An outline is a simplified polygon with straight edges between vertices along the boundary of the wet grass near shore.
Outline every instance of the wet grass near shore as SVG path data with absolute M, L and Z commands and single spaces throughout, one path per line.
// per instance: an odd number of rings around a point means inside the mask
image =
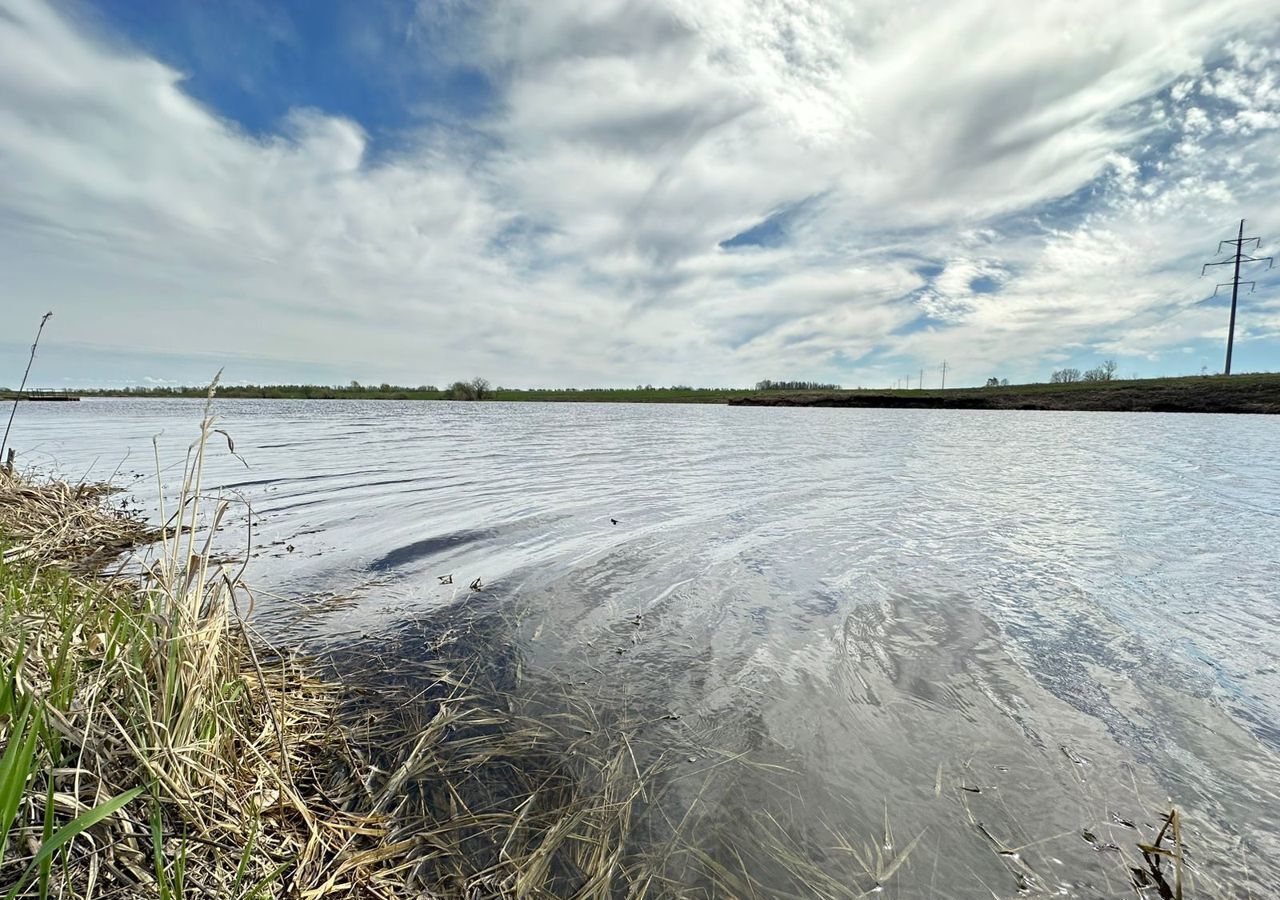
M 196 534 L 216 530 L 228 507 L 222 500 L 205 505 L 200 479 L 211 419 L 207 419 L 189 460 L 180 495 L 171 499 L 172 525 L 157 534 L 138 520 L 105 504 L 107 489 L 0 476 L 0 506 L 5 546 L 0 572 L 0 728 L 6 749 L 0 767 L 0 826 L 4 833 L 0 880 L 6 900 L 18 897 L 202 896 L 241 897 L 306 896 L 354 843 L 383 830 L 376 815 L 339 809 L 321 787 L 333 769 L 350 760 L 336 717 L 340 693 L 298 660 L 276 652 L 254 637 L 239 613 L 250 598 L 234 571 L 216 563 Z M 368 871 L 334 896 L 387 896 L 400 884 L 385 873 Z M 118 572 L 104 568 L 121 548 L 158 537 L 155 553 Z

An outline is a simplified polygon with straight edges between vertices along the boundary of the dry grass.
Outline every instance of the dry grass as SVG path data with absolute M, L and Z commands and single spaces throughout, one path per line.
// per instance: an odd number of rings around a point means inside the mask
M 197 547 L 197 535 L 215 531 L 228 506 L 202 496 L 201 472 L 213 418 L 208 414 L 189 456 L 184 482 L 158 549 L 137 577 L 84 578 L 130 543 L 155 537 L 142 523 L 104 506 L 105 487 L 35 484 L 10 477 L 0 484 L 0 526 L 13 543 L 4 553 L 0 623 L 0 731 L 7 747 L 0 780 L 0 809 L 7 850 L 0 859 L 0 881 L 11 896 L 294 896 L 331 880 L 331 872 L 344 865 L 348 874 L 329 896 L 395 897 L 400 883 L 390 874 L 343 860 L 356 844 L 386 831 L 381 817 L 338 809 L 319 786 L 337 766 L 350 766 L 338 720 L 339 688 L 318 678 L 302 662 L 271 652 L 251 636 L 235 609 L 245 590 L 233 571 L 212 561 L 207 542 Z
M 0 532 L 10 543 L 3 551 L 3 562 L 56 566 L 79 573 L 95 572 L 132 548 L 148 542 L 157 535 L 141 519 L 106 507 L 106 500 L 114 491 L 109 485 L 98 483 L 71 484 L 55 480 L 41 481 L 29 480 L 0 468 Z

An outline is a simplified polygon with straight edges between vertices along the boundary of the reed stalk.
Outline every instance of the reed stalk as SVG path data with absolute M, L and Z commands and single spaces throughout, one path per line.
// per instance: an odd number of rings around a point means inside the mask
M 53 312 L 47 312 L 41 318 L 36 337 L 31 348 L 29 359 L 20 384 L 17 394 L 14 399 L 4 433 L 0 440 L 0 460 L 4 460 L 4 455 L 8 439 L 16 412 L 17 406 L 25 387 L 34 359 L 40 338 L 47 322 L 52 316 Z M 7 472 L 13 468 L 11 460 L 5 460 L 4 467 Z

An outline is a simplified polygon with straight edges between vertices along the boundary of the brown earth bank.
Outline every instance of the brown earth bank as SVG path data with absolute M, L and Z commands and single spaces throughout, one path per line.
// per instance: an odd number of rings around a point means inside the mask
M 1095 383 L 1043 384 L 937 390 L 782 392 L 764 392 L 727 400 L 730 405 L 759 406 L 1023 410 L 1280 414 L 1280 374 L 1249 374 L 1230 376 L 1202 376 Z

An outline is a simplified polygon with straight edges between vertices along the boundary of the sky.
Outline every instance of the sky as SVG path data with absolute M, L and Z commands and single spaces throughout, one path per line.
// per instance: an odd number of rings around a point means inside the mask
M 946 360 L 948 384 L 1047 381 L 1053 369 L 1115 359 L 1124 377 L 1221 371 L 1228 315 L 1227 266 L 1200 273 L 1243 218 L 1265 254 L 1280 244 L 1280 0 L 840 0 L 449 0 L 340 2 L 241 0 L 0 0 L 0 384 L 17 385 L 41 314 L 52 309 L 30 384 L 47 387 L 206 383 L 219 368 L 228 382 L 440 384 L 480 375 L 501 386 L 749 385 L 766 377 L 884 388 L 907 378 L 937 387 Z M 1280 370 L 1280 271 L 1262 263 L 1239 304 L 1234 370 Z

